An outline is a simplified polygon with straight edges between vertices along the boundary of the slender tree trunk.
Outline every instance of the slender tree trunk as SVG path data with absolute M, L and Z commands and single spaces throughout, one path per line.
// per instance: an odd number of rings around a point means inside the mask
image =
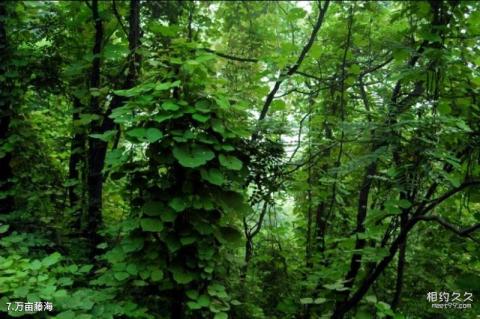
M 173 319 L 182 319 L 186 318 L 185 313 L 185 302 L 184 298 L 185 294 L 183 290 L 184 289 L 178 288 L 173 293 L 173 303 L 171 309 L 171 314 L 170 318 Z
M 247 274 L 250 261 L 253 256 L 254 242 L 254 238 L 260 231 L 262 227 L 265 216 L 268 210 L 268 199 L 271 193 L 269 193 L 265 198 L 258 222 L 253 228 L 249 229 L 245 218 L 243 222 L 244 224 L 244 231 L 246 239 L 245 248 L 245 252 L 244 259 L 245 263 L 241 270 L 240 279 L 243 283 Z
M 11 157 L 11 153 L 8 149 L 0 154 L 0 214 L 6 214 L 13 210 L 14 204 L 14 199 L 10 192 L 12 184 L 10 180 L 12 177 L 12 170 L 10 165 Z M 4 146 L 8 137 L 12 111 L 11 99 L 11 86 L 5 78 L 0 81 L 0 148 Z M 7 16 L 7 3 L 2 1 L 0 4 L 0 57 L 2 60 L 0 63 L 0 74 L 4 74 L 7 70 L 9 53 L 6 28 L 5 23 Z
M 357 211 L 357 218 L 355 232 L 357 234 L 365 232 L 365 226 L 364 224 L 367 214 L 369 193 L 372 185 L 372 177 L 376 174 L 377 170 L 377 165 L 376 160 L 367 167 L 367 168 L 363 178 L 359 194 L 358 206 Z M 360 269 L 362 256 L 361 253 L 354 253 L 351 259 L 350 268 L 345 278 L 346 282 L 345 286 L 349 288 L 353 287 L 354 282 L 357 275 Z M 357 239 L 355 245 L 355 252 L 364 248 L 366 243 L 365 239 Z M 372 151 L 374 151 L 378 148 L 375 145 Z M 348 291 L 347 293 L 344 295 L 348 295 Z
M 101 213 L 102 203 L 102 172 L 103 166 L 99 158 L 99 151 L 100 145 L 99 140 L 89 137 L 88 142 L 89 148 L 87 162 L 87 182 L 88 204 L 88 212 L 86 232 L 86 236 L 89 242 L 90 248 L 90 255 L 94 258 L 96 251 L 96 246 L 100 243 L 101 239 L 98 232 L 99 227 L 102 225 L 102 217 Z M 90 89 L 100 89 L 100 81 L 101 63 L 100 56 L 102 48 L 103 34 L 103 26 L 102 21 L 99 15 L 98 0 L 92 0 L 92 16 L 94 21 L 95 31 L 95 38 L 94 42 L 92 67 L 90 77 Z M 90 104 L 90 113 L 100 115 L 102 112 L 100 105 L 99 97 L 96 95 L 91 97 Z M 99 125 L 99 119 L 91 122 L 91 132 L 96 132 Z
M 240 280 L 243 284 L 245 281 L 248 270 L 248 267 L 250 262 L 253 255 L 253 237 L 247 235 L 245 245 L 244 265 L 242 266 L 240 276 Z
M 103 179 L 103 171 L 108 144 L 98 139 L 89 138 L 88 173 L 87 183 L 89 202 L 88 209 L 88 237 L 91 243 L 91 253 L 95 256 L 96 248 L 101 239 L 98 233 L 98 228 L 102 223 L 102 217 L 101 213 L 102 207 Z M 128 64 L 128 73 L 123 84 L 122 89 L 128 89 L 132 87 L 136 81 L 139 71 L 141 58 L 137 51 L 140 44 L 140 0 L 130 0 L 129 28 L 129 34 L 128 36 L 130 53 Z M 115 95 L 112 100 L 108 109 L 100 124 L 92 126 L 92 133 L 102 134 L 107 131 L 115 128 L 115 122 L 109 117 L 113 110 L 121 106 L 126 100 L 122 97 Z M 98 101 L 93 97 L 94 102 L 91 108 L 94 114 L 101 114 L 98 105 Z M 94 11 L 94 17 L 97 16 L 96 24 L 97 36 L 101 31 L 101 22 L 98 18 L 98 4 L 96 16 Z M 98 37 L 96 37 L 94 52 L 100 52 L 101 41 L 97 44 Z M 99 81 L 92 76 L 92 84 L 97 80 L 97 85 L 91 85 L 91 87 L 98 87 Z
M 398 236 L 393 242 L 389 249 L 389 254 L 380 261 L 374 271 L 366 277 L 352 296 L 338 307 L 335 310 L 332 316 L 332 319 L 338 319 L 343 318 L 345 314 L 353 308 L 363 298 L 370 288 L 371 286 L 383 272 L 393 259 L 399 248 L 405 241 L 407 235 L 409 231 L 413 228 L 417 221 L 409 221 L 409 222 L 404 230 L 400 232 Z
M 397 268 L 397 274 L 395 292 L 391 305 L 391 307 L 394 311 L 397 308 L 400 302 L 401 295 L 403 287 L 404 272 L 405 266 L 405 261 L 407 242 L 407 237 L 406 235 L 405 242 L 401 243 L 399 248 L 399 252 Z
M 79 167 L 84 161 L 85 147 L 86 137 L 84 132 L 77 132 L 74 127 L 73 137 L 72 137 L 70 154 L 69 165 L 69 178 L 72 182 L 79 179 L 81 167 Z M 73 228 L 80 231 L 81 225 L 82 205 L 83 201 L 80 199 L 83 197 L 78 195 L 78 184 L 67 187 L 68 191 L 70 208 L 74 209 L 73 218 Z M 80 115 L 82 106 L 79 98 L 73 96 L 73 110 L 72 121 L 74 122 L 80 119 Z
M 323 252 L 325 249 L 325 235 L 327 223 L 326 209 L 326 205 L 325 201 L 322 200 L 317 206 L 316 210 L 315 221 L 315 245 L 316 249 L 315 250 L 319 252 Z

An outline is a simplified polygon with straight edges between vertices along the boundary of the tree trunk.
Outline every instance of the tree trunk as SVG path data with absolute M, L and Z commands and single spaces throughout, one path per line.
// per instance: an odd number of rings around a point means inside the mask
M 243 284 L 245 281 L 248 270 L 249 263 L 253 255 L 253 238 L 251 237 L 247 236 L 245 244 L 244 264 L 241 269 L 240 280 Z
M 78 132 L 74 130 L 71 145 L 69 164 L 69 178 L 71 182 L 79 179 L 81 167 L 78 167 L 84 163 L 85 146 L 86 138 L 84 132 Z M 72 227 L 77 230 L 81 229 L 82 205 L 83 201 L 78 194 L 78 184 L 67 187 L 68 191 L 70 208 L 73 210 L 73 220 Z M 81 110 L 82 106 L 79 98 L 73 96 L 73 110 L 72 121 L 74 122 L 80 119 Z
M 407 238 L 406 236 L 405 242 L 401 243 L 400 247 L 399 248 L 399 252 L 397 268 L 397 273 L 395 293 L 391 304 L 391 308 L 394 310 L 397 308 L 400 302 L 401 295 L 403 286 L 403 282 L 405 265 L 405 259 L 407 242 Z
M 88 173 L 87 187 L 89 200 L 88 211 L 88 237 L 90 241 L 92 254 L 95 255 L 97 246 L 101 239 L 98 233 L 98 228 L 102 223 L 102 217 L 101 213 L 102 207 L 103 179 L 103 171 L 108 144 L 98 139 L 89 138 Z M 129 34 L 128 38 L 130 51 L 128 73 L 121 89 L 128 89 L 132 87 L 137 79 L 140 65 L 140 56 L 136 51 L 140 44 L 140 0 L 130 0 L 129 30 Z M 105 115 L 102 119 L 101 124 L 92 126 L 92 133 L 101 134 L 107 131 L 115 128 L 115 123 L 109 116 L 113 110 L 119 107 L 124 103 L 125 98 L 115 95 Z M 94 114 L 102 114 L 95 97 L 91 97 L 94 102 L 91 108 Z M 97 43 L 99 31 L 101 35 L 101 21 L 96 19 L 96 31 L 97 29 L 96 44 Z M 98 87 L 99 81 L 98 77 L 98 84 L 90 87 Z M 102 49 L 98 46 L 98 53 Z M 97 7 L 97 17 L 98 19 L 98 5 Z M 92 76 L 92 84 L 95 77 Z
M 89 148 L 87 162 L 87 182 L 88 204 L 88 212 L 86 232 L 86 236 L 89 242 L 90 250 L 90 256 L 94 258 L 96 251 L 96 246 L 100 243 L 101 239 L 98 233 L 98 229 L 102 224 L 102 217 L 101 213 L 102 203 L 102 175 L 103 163 L 101 163 L 99 158 L 100 140 L 89 137 L 88 142 Z M 99 15 L 98 4 L 98 0 L 92 0 L 92 15 L 95 27 L 95 38 L 93 50 L 93 56 L 92 67 L 90 77 L 90 89 L 100 89 L 100 71 L 101 63 L 100 56 L 102 48 L 103 34 L 103 25 Z M 90 113 L 100 115 L 102 112 L 99 101 L 99 97 L 95 95 L 91 97 L 90 104 Z M 91 122 L 91 133 L 96 132 L 100 122 L 96 120 Z
M 397 268 L 397 274 L 395 290 L 394 296 L 390 307 L 394 310 L 399 306 L 403 285 L 404 271 L 405 267 L 406 251 L 407 246 L 408 234 L 405 234 L 405 240 L 399 246 L 399 252 Z M 400 232 L 405 231 L 406 227 L 407 228 L 410 210 L 411 209 L 403 209 L 400 218 Z M 407 195 L 404 191 L 400 195 L 400 199 L 407 199 Z M 397 166 L 400 161 L 399 158 L 399 154 L 396 155 L 397 161 Z
M 394 240 L 389 250 L 389 254 L 380 261 L 374 271 L 367 276 L 360 285 L 356 292 L 347 300 L 343 303 L 336 307 L 331 319 L 338 319 L 343 318 L 345 314 L 353 308 L 363 298 L 370 288 L 371 286 L 383 272 L 393 259 L 399 248 L 405 241 L 407 236 L 408 232 L 413 228 L 417 221 L 410 220 L 405 229 L 399 233 L 398 237 Z
M 14 199 L 10 192 L 12 185 L 10 180 L 12 177 L 12 170 L 10 165 L 11 157 L 11 152 L 8 150 L 1 152 L 0 157 L 0 214 L 6 214 L 12 211 L 14 207 Z M 12 99 L 10 95 L 12 91 L 11 85 L 4 78 L 0 82 L 0 149 L 4 146 L 9 134 L 9 128 L 11 120 L 12 107 L 11 102 Z M 0 74 L 4 74 L 7 70 L 8 66 L 8 61 L 9 51 L 8 47 L 6 27 L 4 23 L 7 17 L 7 2 L 0 2 L 0 56 L 2 60 L 0 63 Z

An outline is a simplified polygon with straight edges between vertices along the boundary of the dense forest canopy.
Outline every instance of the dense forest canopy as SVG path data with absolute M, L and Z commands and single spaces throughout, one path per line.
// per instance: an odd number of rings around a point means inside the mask
M 480 2 L 470 1 L 197 1 L 88 0 L 82 1 L 0 1 L 0 317 L 87 318 L 300 318 L 478 318 L 480 291 Z

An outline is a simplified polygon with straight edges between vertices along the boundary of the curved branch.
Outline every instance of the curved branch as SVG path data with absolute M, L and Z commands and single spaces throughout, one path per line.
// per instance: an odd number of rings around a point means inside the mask
M 308 41 L 302 50 L 296 62 L 290 67 L 285 71 L 285 70 L 281 72 L 279 79 L 275 82 L 274 86 L 268 95 L 266 99 L 258 119 L 258 121 L 262 121 L 266 116 L 268 112 L 270 106 L 276 94 L 284 80 L 296 72 L 302 63 L 313 44 L 316 38 L 317 34 L 321 27 L 323 23 L 325 14 L 327 10 L 329 5 L 329 1 L 325 1 L 324 7 L 320 7 L 318 17 Z M 252 136 L 252 140 L 255 140 L 258 136 L 258 132 Z
M 434 221 L 441 225 L 445 228 L 451 231 L 460 236 L 465 237 L 469 237 L 471 233 L 472 233 L 480 229 L 480 223 L 475 224 L 471 226 L 463 228 L 460 228 L 456 225 L 452 224 L 440 216 L 436 215 L 426 216 L 423 215 L 416 218 L 419 221 Z
M 480 185 L 480 180 L 471 180 L 473 181 L 468 181 L 461 184 L 461 185 L 446 192 L 437 198 L 431 201 L 432 202 L 420 211 L 416 213 L 419 215 L 423 215 L 434 208 L 441 203 L 464 189 L 471 186 Z

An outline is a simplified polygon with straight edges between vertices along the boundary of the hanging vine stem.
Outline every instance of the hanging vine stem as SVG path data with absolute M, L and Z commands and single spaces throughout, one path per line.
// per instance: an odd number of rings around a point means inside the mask
M 312 152 L 311 129 L 311 115 L 308 118 L 308 132 L 309 130 L 308 139 L 308 168 L 307 173 L 308 171 L 308 177 L 307 181 L 308 185 L 307 198 L 308 198 L 307 219 L 307 229 L 306 250 L 306 267 L 312 267 L 311 256 L 311 239 L 312 217 L 312 164 L 311 166 L 312 158 Z M 312 110 L 311 110 L 313 102 L 312 96 L 308 105 L 308 114 L 311 114 Z

